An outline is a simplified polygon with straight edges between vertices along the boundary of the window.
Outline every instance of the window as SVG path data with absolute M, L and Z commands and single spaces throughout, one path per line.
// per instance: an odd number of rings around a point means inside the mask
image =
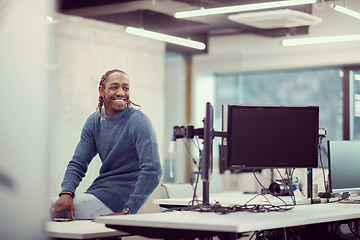
M 360 70 L 356 70 L 352 69 L 349 72 L 349 120 L 350 118 L 349 127 L 350 139 L 353 140 L 360 140 Z
M 234 103 L 243 104 L 289 105 L 314 105 L 320 107 L 320 127 L 326 128 L 328 132 L 327 138 L 334 140 L 337 139 L 342 139 L 343 135 L 342 124 L 343 126 L 342 107 L 342 68 L 333 68 L 331 69 L 318 69 L 291 71 L 277 71 L 254 73 L 220 74 L 216 75 L 215 105 L 216 121 L 221 123 L 221 108 L 222 104 Z M 360 108 L 360 85 L 360 81 L 356 81 L 357 91 L 356 99 L 358 97 L 357 108 Z M 357 131 L 360 139 L 360 128 L 353 130 Z M 355 120 L 360 121 L 360 111 L 358 111 L 359 115 Z

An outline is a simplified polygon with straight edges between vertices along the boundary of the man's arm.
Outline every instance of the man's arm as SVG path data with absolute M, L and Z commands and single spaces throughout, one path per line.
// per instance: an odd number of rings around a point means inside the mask
M 75 150 L 73 157 L 69 163 L 63 179 L 62 185 L 62 190 L 59 195 L 59 199 L 53 204 L 52 209 L 52 213 L 53 217 L 57 217 L 59 213 L 65 210 L 69 210 L 72 221 L 75 219 L 73 199 L 75 194 L 75 190 L 85 175 L 88 166 L 92 159 L 96 154 L 96 148 L 93 131 L 94 127 L 90 116 L 87 120 L 82 130 L 80 140 Z
M 138 211 L 143 205 L 151 194 L 159 184 L 162 173 L 158 148 L 158 145 L 155 133 L 150 121 L 147 116 L 143 115 L 141 118 L 137 118 L 138 122 L 134 124 L 133 135 L 132 134 L 133 139 L 136 149 L 139 160 L 140 174 L 134 190 L 125 206 L 130 209 L 131 213 L 137 213 Z
M 97 151 L 94 136 L 94 119 L 91 115 L 86 121 L 82 130 L 80 139 L 77 145 L 73 156 L 67 167 L 61 186 L 62 186 L 62 192 L 67 191 L 74 193 L 76 189 L 82 180 L 82 179 L 87 171 L 88 166 L 95 155 L 96 155 Z

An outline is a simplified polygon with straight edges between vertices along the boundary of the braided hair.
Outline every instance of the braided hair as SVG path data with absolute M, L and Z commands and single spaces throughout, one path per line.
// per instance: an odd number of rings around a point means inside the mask
M 99 86 L 103 87 L 105 90 L 106 84 L 106 82 L 110 74 L 117 72 L 122 73 L 126 75 L 127 75 L 125 72 L 117 69 L 113 69 L 108 71 L 102 76 L 100 81 Z M 101 113 L 102 108 L 103 104 L 103 97 L 99 95 L 99 100 L 98 105 L 96 109 L 97 112 L 99 112 L 99 116 L 101 117 L 100 121 L 105 120 Z M 139 107 L 139 111 L 141 109 L 141 105 L 140 105 L 133 103 L 129 98 L 126 106 L 131 107 L 131 104 L 135 106 Z

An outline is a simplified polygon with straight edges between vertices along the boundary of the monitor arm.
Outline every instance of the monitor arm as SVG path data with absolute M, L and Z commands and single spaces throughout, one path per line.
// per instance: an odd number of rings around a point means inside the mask
M 193 125 L 190 125 L 186 126 L 174 126 L 173 129 L 173 141 L 176 141 L 176 139 L 181 138 L 189 138 L 191 139 L 195 137 L 193 136 L 197 136 L 201 139 L 204 139 L 204 128 L 197 128 L 195 129 Z M 205 173 L 206 177 L 202 176 L 203 180 L 203 202 L 205 203 L 209 203 L 210 188 L 209 187 L 209 180 L 207 174 L 206 175 Z M 210 134 L 210 139 L 212 145 L 213 138 L 216 137 L 225 137 L 227 136 L 227 132 L 219 131 L 214 131 L 213 128 Z M 208 168 L 210 163 L 207 164 L 209 165 L 205 165 L 205 169 L 207 169 Z M 200 150 L 200 159 L 202 154 Z
M 205 138 L 204 137 L 204 128 L 196 128 L 195 130 L 194 126 L 190 125 L 186 125 L 188 126 L 174 126 L 173 129 L 173 135 L 177 136 L 176 137 L 176 139 L 183 138 L 189 138 L 191 139 L 195 137 L 193 136 L 197 136 L 201 139 Z M 227 136 L 227 132 L 221 131 L 213 131 L 213 136 L 216 137 L 225 137 Z

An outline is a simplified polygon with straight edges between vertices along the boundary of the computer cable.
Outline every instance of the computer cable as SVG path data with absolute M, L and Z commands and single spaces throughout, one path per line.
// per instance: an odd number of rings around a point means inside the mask
M 294 240 L 304 240 L 309 238 L 306 235 L 305 229 L 301 226 L 298 226 L 294 227 L 287 227 L 276 229 L 261 230 L 263 236 L 267 237 L 269 239 L 275 239 Z
M 272 192 L 269 188 L 265 188 L 261 182 L 259 180 L 255 173 L 255 171 L 253 171 L 253 174 L 256 180 L 262 188 L 264 190 L 266 190 L 264 192 L 268 193 L 284 202 L 285 203 L 280 197 L 279 199 L 279 196 Z M 294 205 L 296 205 L 296 200 L 295 196 L 290 193 L 290 195 L 292 199 Z M 295 168 L 294 167 L 292 174 L 290 171 L 290 176 L 289 178 L 292 183 L 292 177 L 295 170 Z M 284 182 L 284 178 L 283 180 L 281 173 L 279 172 L 280 177 L 281 175 L 282 181 L 283 182 Z M 288 189 L 290 192 L 289 186 Z M 277 170 L 279 171 L 278 168 Z M 263 191 L 262 192 L 263 194 Z
M 288 184 L 289 192 L 289 193 L 293 201 L 294 205 L 296 205 L 296 200 L 293 184 L 293 175 L 295 171 L 295 169 L 294 167 L 291 173 L 291 168 L 289 173 L 286 171 L 287 176 L 289 180 L 289 186 Z
M 272 192 L 269 188 L 264 187 L 264 186 L 259 180 L 255 173 L 255 170 L 253 170 L 253 174 L 256 180 L 262 188 L 264 190 L 266 190 L 264 192 L 268 193 L 280 199 L 277 195 Z M 292 198 L 292 200 L 294 204 L 295 206 L 296 204 L 296 202 L 295 198 Z M 282 173 L 279 173 L 281 177 L 282 177 L 281 174 Z M 292 182 L 292 178 L 291 176 L 291 180 Z M 293 171 L 294 173 L 295 168 Z M 292 177 L 293 172 L 291 175 Z M 263 191 L 262 192 L 263 194 Z
M 192 141 L 194 145 L 196 148 L 196 149 L 200 150 L 200 146 L 199 142 L 198 138 L 199 139 L 198 137 L 194 137 L 194 138 L 193 137 Z M 195 144 L 194 139 L 195 138 L 196 139 L 196 143 Z
M 254 232 L 256 237 L 255 236 L 255 240 L 267 240 L 269 239 L 265 236 L 265 232 L 263 231 L 256 231 Z
M 294 239 L 302 239 L 300 237 L 300 233 L 299 232 L 295 232 L 294 229 L 297 230 L 299 230 L 295 227 L 296 228 L 292 227 L 287 228 L 289 229 L 291 234 L 293 235 Z M 284 231 L 286 229 L 285 227 Z M 286 232 L 285 233 L 286 235 Z
M 290 171 L 290 175 L 286 170 L 286 173 L 290 182 L 288 183 L 286 182 L 281 173 L 279 170 L 280 169 L 276 169 L 281 179 L 281 183 L 282 182 L 285 189 L 285 193 L 289 194 L 292 200 L 294 205 L 296 205 L 296 200 L 293 193 L 290 189 L 289 183 L 290 184 L 292 184 L 292 176 L 295 170 L 295 167 L 294 170 L 291 174 L 291 168 Z
M 253 170 L 253 174 L 255 178 L 258 183 L 262 188 L 262 189 L 266 189 L 263 185 L 259 180 L 257 176 L 256 175 L 255 170 Z
M 335 239 L 338 234 L 339 233 L 337 233 L 341 225 L 342 224 L 336 223 L 332 223 L 334 224 L 330 224 L 328 228 L 329 229 L 328 232 L 329 230 L 329 235 Z
M 253 240 L 252 239 L 255 235 L 257 232 L 258 231 L 254 231 L 250 237 L 249 240 Z
M 262 204 L 258 204 L 236 205 L 222 206 L 219 204 L 211 204 L 203 203 L 205 204 L 200 204 L 192 206 L 186 209 L 182 209 L 182 211 L 188 211 L 207 212 L 211 212 L 219 214 L 228 214 L 238 212 L 250 212 L 254 213 L 275 212 L 282 212 L 287 211 L 293 208 L 293 206 L 287 205 L 280 205 Z
M 201 170 L 199 169 L 200 167 L 198 163 L 197 163 L 195 159 L 192 155 L 192 154 L 188 145 L 183 138 L 183 142 L 188 152 L 191 157 L 192 161 L 198 170 Z M 196 148 L 196 150 L 197 148 L 200 154 L 201 152 L 201 151 L 199 147 L 199 146 L 196 145 L 192 139 L 192 142 Z
M 358 232 L 359 228 L 359 223 L 353 222 L 349 222 L 348 225 L 348 227 L 352 234 L 358 238 L 356 239 L 360 239 L 360 236 Z
M 193 189 L 193 195 L 192 199 L 193 201 L 197 200 L 197 195 L 196 195 L 198 183 L 199 183 L 200 168 L 200 164 L 198 164 L 193 156 L 187 143 L 186 143 L 183 138 L 183 142 L 188 152 L 191 157 L 193 163 L 197 169 L 196 176 L 195 184 L 191 184 L 194 186 Z M 196 145 L 196 144 L 193 139 L 192 142 L 196 148 L 199 152 L 199 156 L 201 154 L 201 150 L 198 143 L 198 145 Z
M 197 200 L 197 193 L 196 195 L 197 191 L 197 190 L 199 179 L 200 174 L 196 174 L 196 179 L 194 187 L 192 201 L 195 202 L 193 201 Z
M 199 200 L 193 200 L 188 203 L 188 207 L 184 208 L 174 209 L 175 210 L 186 211 L 209 212 L 213 212 L 219 214 L 227 214 L 237 212 L 251 212 L 255 213 L 268 212 L 282 212 L 290 210 L 294 207 L 294 205 L 290 205 L 280 198 L 279 199 L 285 204 L 277 205 L 272 205 L 270 201 L 265 195 L 259 194 L 250 199 L 244 205 L 237 204 L 226 206 L 222 206 L 218 201 L 212 204 L 203 202 Z M 251 204 L 249 203 L 259 196 L 264 197 L 269 204 Z M 195 201 L 198 204 L 194 205 Z
M 245 203 L 245 205 L 249 203 L 256 198 L 260 196 L 262 196 L 268 203 L 272 203 L 271 202 L 266 196 L 267 195 L 261 194 L 257 194 L 259 195 L 256 195 Z M 288 205 L 283 199 L 276 195 L 271 194 L 273 195 L 272 196 L 276 197 L 278 199 L 283 202 L 284 205 L 280 205 L 283 206 L 290 206 L 292 208 L 295 206 L 293 205 Z

